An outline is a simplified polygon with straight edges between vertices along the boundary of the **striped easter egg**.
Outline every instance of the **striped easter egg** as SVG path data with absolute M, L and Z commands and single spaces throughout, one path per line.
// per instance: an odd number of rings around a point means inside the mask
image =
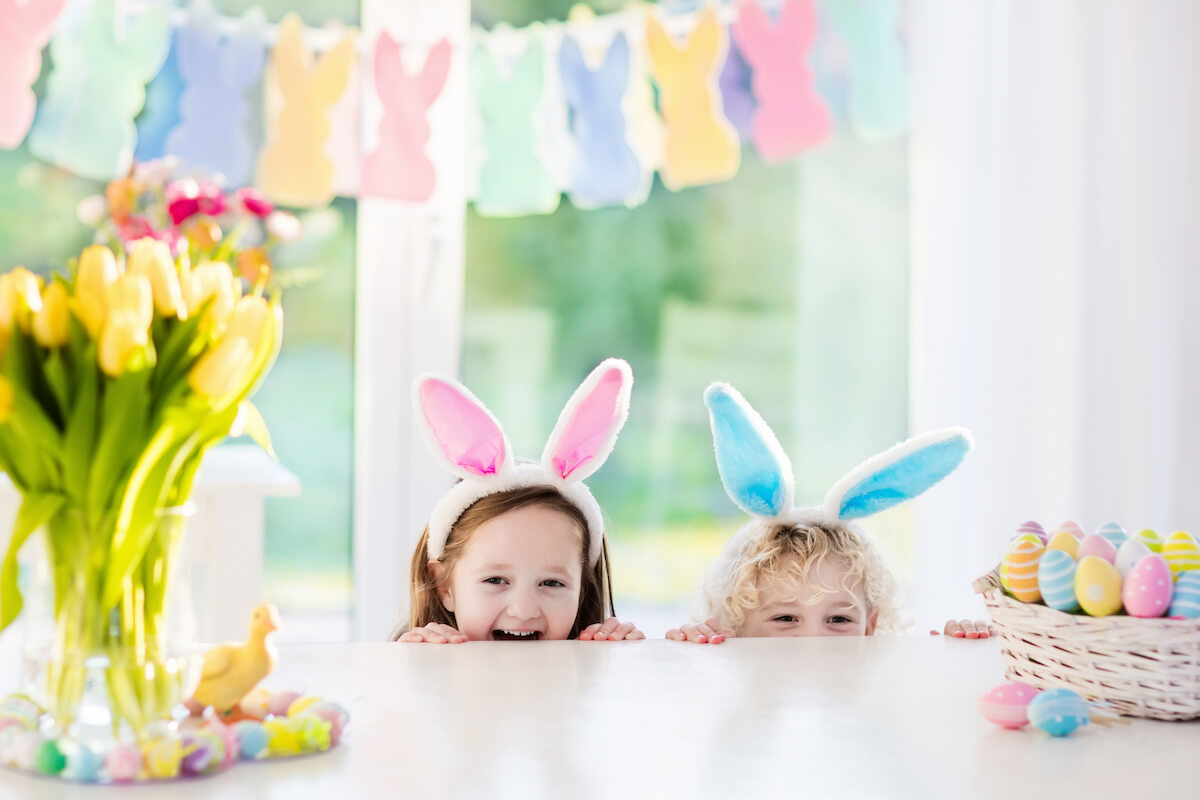
M 1086 556 L 1079 561 L 1076 568 L 1075 581 L 1076 598 L 1084 612 L 1091 616 L 1100 617 L 1118 613 L 1122 608 L 1122 580 L 1120 575 L 1112 564 L 1098 556 Z
M 1067 532 L 1071 534 L 1077 539 L 1082 539 L 1085 534 L 1081 527 L 1075 521 L 1065 521 L 1058 526 L 1055 530 L 1055 532 Z
M 1161 554 L 1163 545 L 1163 539 L 1153 529 L 1143 529 L 1136 534 L 1133 538 L 1142 542 L 1151 552 Z
M 1107 522 L 1098 527 L 1095 533 L 1100 536 L 1106 539 L 1113 545 L 1114 549 L 1119 549 L 1122 544 L 1129 538 L 1127 532 L 1118 524 L 1114 522 Z
M 1200 617 L 1200 571 L 1190 570 L 1180 574 L 1176 580 L 1173 599 L 1168 613 L 1169 617 L 1195 618 Z
M 1041 525 L 1035 521 L 1026 521 L 1026 522 L 1019 526 L 1014 535 L 1014 539 L 1026 533 L 1031 533 L 1037 536 L 1043 545 L 1047 542 L 1048 538 L 1047 534 Z
M 1008 589 L 1016 599 L 1028 603 L 1036 603 L 1041 597 L 1038 587 L 1038 564 L 1044 552 L 1044 546 L 1039 542 L 1019 537 L 1011 543 L 1003 563 L 1008 582 Z
M 1076 563 L 1068 553 L 1058 549 L 1047 549 L 1040 560 L 1038 568 L 1038 583 L 1040 592 L 1046 605 L 1059 610 L 1071 612 L 1080 609 L 1075 594 L 1075 581 Z
M 1106 538 L 1098 534 L 1092 534 L 1085 537 L 1080 544 L 1076 557 L 1080 562 L 1084 558 L 1090 556 L 1100 557 L 1111 564 L 1115 563 L 1117 548 Z
M 1044 544 L 1043 540 L 1033 531 L 1025 531 L 1016 535 L 1009 543 L 1008 548 L 1010 550 L 1014 547 L 1016 543 L 1022 541 L 1031 543 L 1040 546 Z M 1002 560 L 999 570 L 1000 582 L 1003 588 L 1011 593 L 1012 589 L 1009 580 L 1007 562 Z
M 1067 689 L 1049 689 L 1038 694 L 1028 705 L 1027 714 L 1030 723 L 1049 734 L 1057 737 L 1066 736 L 1078 728 L 1088 724 L 1090 719 L 1090 710 L 1085 700 L 1079 694 Z
M 1176 579 L 1182 572 L 1200 569 L 1200 545 L 1191 534 L 1181 531 L 1177 531 L 1170 534 L 1165 540 L 1162 553 Z
M 1054 550 L 1063 552 L 1069 555 L 1073 560 L 1077 557 L 1079 546 L 1079 541 L 1072 532 L 1064 530 L 1060 530 L 1051 537 L 1047 545 L 1047 550 Z

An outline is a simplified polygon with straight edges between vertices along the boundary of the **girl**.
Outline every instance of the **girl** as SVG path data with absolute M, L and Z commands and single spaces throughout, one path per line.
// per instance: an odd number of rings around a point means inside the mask
M 418 423 L 435 455 L 460 479 L 436 505 L 413 557 L 410 618 L 393 633 L 393 641 L 441 643 L 487 640 L 523 641 L 565 639 L 618 641 L 645 638 L 636 628 L 613 617 L 611 583 L 601 510 L 583 481 L 605 462 L 627 417 L 633 376 L 627 362 L 610 358 L 599 365 L 572 395 L 547 443 L 540 462 L 515 461 L 504 432 L 489 411 L 460 383 L 436 377 L 418 379 L 413 397 Z
M 793 507 L 794 480 L 789 460 L 769 427 L 737 391 L 727 384 L 713 383 L 706 392 L 719 471 L 726 489 L 735 503 L 754 516 L 727 544 L 705 581 L 703 591 L 706 622 L 670 630 L 666 638 L 682 641 L 719 643 L 730 637 L 869 635 L 898 627 L 895 581 L 871 539 L 852 521 L 892 507 L 920 494 L 954 471 L 972 445 L 969 434 L 963 429 L 945 429 L 913 438 L 871 459 L 840 479 L 818 509 Z M 973 623 L 957 624 L 961 635 L 978 636 Z M 982 635 L 987 636 L 987 626 L 980 623 Z M 945 632 L 953 634 L 950 622 Z

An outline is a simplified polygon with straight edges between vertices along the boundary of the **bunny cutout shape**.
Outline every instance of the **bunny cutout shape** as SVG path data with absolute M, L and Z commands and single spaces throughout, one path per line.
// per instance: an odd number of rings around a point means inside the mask
M 183 81 L 178 64 L 178 30 L 170 38 L 167 54 L 161 68 L 147 86 L 144 105 L 136 120 L 136 145 L 134 155 L 135 162 L 143 162 L 161 158 L 167 154 L 166 144 L 167 138 L 180 122 L 180 98 L 183 92 Z
M 436 187 L 436 171 L 425 150 L 431 134 L 427 113 L 444 88 L 450 69 L 452 49 L 448 39 L 443 38 L 431 48 L 421 69 L 415 76 L 407 72 L 402 61 L 402 48 L 386 31 L 377 38 L 374 59 L 375 88 L 384 109 L 379 128 L 379 146 L 363 159 L 361 175 L 362 194 L 418 203 L 430 200 Z
M 694 29 L 682 47 L 678 47 L 653 14 L 647 16 L 646 42 L 654 76 L 660 88 L 660 105 L 666 128 L 666 140 L 660 173 L 665 185 L 673 190 L 727 180 L 735 175 L 740 165 L 740 148 L 737 133 L 724 115 L 717 92 L 717 73 L 727 46 L 726 33 L 718 22 L 715 10 L 710 5 L 699 16 Z
M 276 202 L 294 206 L 318 206 L 329 202 L 333 196 L 334 167 L 324 151 L 330 128 L 328 113 L 344 92 L 356 53 L 353 34 L 348 33 L 321 58 L 314 63 L 314 57 L 303 41 L 303 23 L 298 15 L 290 14 L 280 22 L 277 43 L 271 55 L 271 63 L 278 88 L 283 97 L 283 108 L 274 122 L 271 141 L 262 153 L 257 166 L 257 182 L 264 192 Z
M 738 16 L 731 28 L 735 40 L 743 55 L 753 68 L 752 86 L 759 104 L 752 121 L 752 140 L 765 162 L 779 162 L 812 148 L 828 139 L 833 128 L 831 115 L 825 103 L 815 91 L 812 72 L 807 66 L 806 57 L 816 37 L 816 17 L 812 0 L 786 0 L 780 13 L 777 26 L 772 24 L 767 14 L 755 0 L 740 0 Z
M 166 138 L 166 151 L 178 158 L 185 169 L 221 173 L 232 186 L 244 185 L 250 178 L 254 150 L 247 131 L 247 91 L 259 81 L 266 58 L 266 19 L 261 9 L 253 8 L 242 17 L 234 34 L 223 36 L 219 26 L 219 19 L 209 0 L 195 0 L 188 11 L 189 23 L 179 28 L 176 34 L 177 62 L 184 89 L 179 102 L 180 123 Z
M 79 26 L 64 26 L 54 37 L 50 47 L 54 65 L 29 141 L 30 151 L 37 157 L 92 180 L 109 180 L 129 173 L 136 141 L 134 119 L 145 102 L 145 84 L 157 73 L 166 57 L 170 34 L 164 6 L 155 5 L 126 21 L 119 33 L 117 29 L 116 8 L 113 0 L 93 0 Z
M 589 69 L 579 44 L 570 36 L 564 36 L 559 51 L 559 66 L 566 98 L 573 115 L 572 129 L 577 149 L 571 172 L 569 191 L 572 202 L 579 208 L 595 208 L 610 205 L 634 205 L 649 190 L 650 172 L 643 168 L 627 139 L 627 125 L 622 103 L 628 89 L 631 63 L 629 42 L 623 32 L 618 32 L 614 37 L 599 68 L 595 70 Z
M 632 370 L 624 360 L 609 358 L 598 365 L 572 394 L 545 446 L 540 463 L 517 463 L 503 430 L 488 409 L 461 384 L 451 379 L 432 375 L 420 376 L 414 384 L 414 407 L 417 424 L 436 458 L 460 480 L 436 504 L 428 524 L 428 553 L 433 560 L 441 557 L 452 526 L 469 506 L 486 495 L 523 487 L 546 485 L 554 487 L 583 512 L 589 528 L 589 563 L 594 566 L 602 553 L 604 528 L 600 507 L 582 481 L 596 471 L 608 457 L 627 418 L 632 384 Z
M 898 32 L 900 9 L 900 0 L 835 0 L 822 4 L 850 55 L 852 82 L 849 107 L 851 122 L 860 135 L 869 138 L 885 138 L 903 133 L 908 128 L 908 84 L 905 53 Z
M 0 18 L 5 22 L 0 28 L 0 148 L 13 149 L 19 146 L 24 139 L 34 119 L 36 108 L 36 97 L 31 87 L 40 72 L 41 64 L 41 49 L 49 39 L 51 31 L 67 0 L 0 0 Z
M 819 507 L 801 508 L 794 507 L 795 485 L 791 464 L 771 429 L 736 389 L 726 383 L 712 383 L 703 394 L 709 412 L 718 469 L 727 492 L 737 505 L 755 517 L 730 539 L 720 557 L 714 575 L 727 572 L 754 541 L 779 525 L 818 525 L 849 528 L 861 537 L 866 534 L 853 522 L 917 497 L 954 471 L 973 445 L 969 432 L 962 428 L 945 428 L 913 437 L 863 462 L 834 484 Z

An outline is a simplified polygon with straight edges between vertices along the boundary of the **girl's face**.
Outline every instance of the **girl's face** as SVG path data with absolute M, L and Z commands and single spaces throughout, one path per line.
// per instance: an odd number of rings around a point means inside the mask
M 576 619 L 580 601 L 582 566 L 582 536 L 574 521 L 561 512 L 539 505 L 529 505 L 501 514 L 476 528 L 447 580 L 442 563 L 430 560 L 430 571 L 442 584 L 438 592 L 446 609 L 454 613 L 458 630 L 470 640 L 562 640 L 568 637 Z
M 842 578 L 848 566 L 844 558 L 830 555 L 809 572 L 808 581 L 817 586 L 832 589 L 823 593 L 816 592 L 803 580 L 788 573 L 789 563 L 782 563 L 780 573 L 773 578 L 760 581 L 757 586 L 759 601 L 756 607 L 747 612 L 742 625 L 735 633 L 741 637 L 870 636 L 874 631 L 878 613 L 869 611 L 858 586 L 851 587 L 852 591 L 842 588 Z

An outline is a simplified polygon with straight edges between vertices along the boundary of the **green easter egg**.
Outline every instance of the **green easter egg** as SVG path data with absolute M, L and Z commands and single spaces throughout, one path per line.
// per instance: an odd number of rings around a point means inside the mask
M 35 756 L 34 765 L 38 772 L 48 775 L 57 775 L 62 772 L 66 764 L 66 759 L 55 740 L 50 740 L 42 743 L 39 747 Z

